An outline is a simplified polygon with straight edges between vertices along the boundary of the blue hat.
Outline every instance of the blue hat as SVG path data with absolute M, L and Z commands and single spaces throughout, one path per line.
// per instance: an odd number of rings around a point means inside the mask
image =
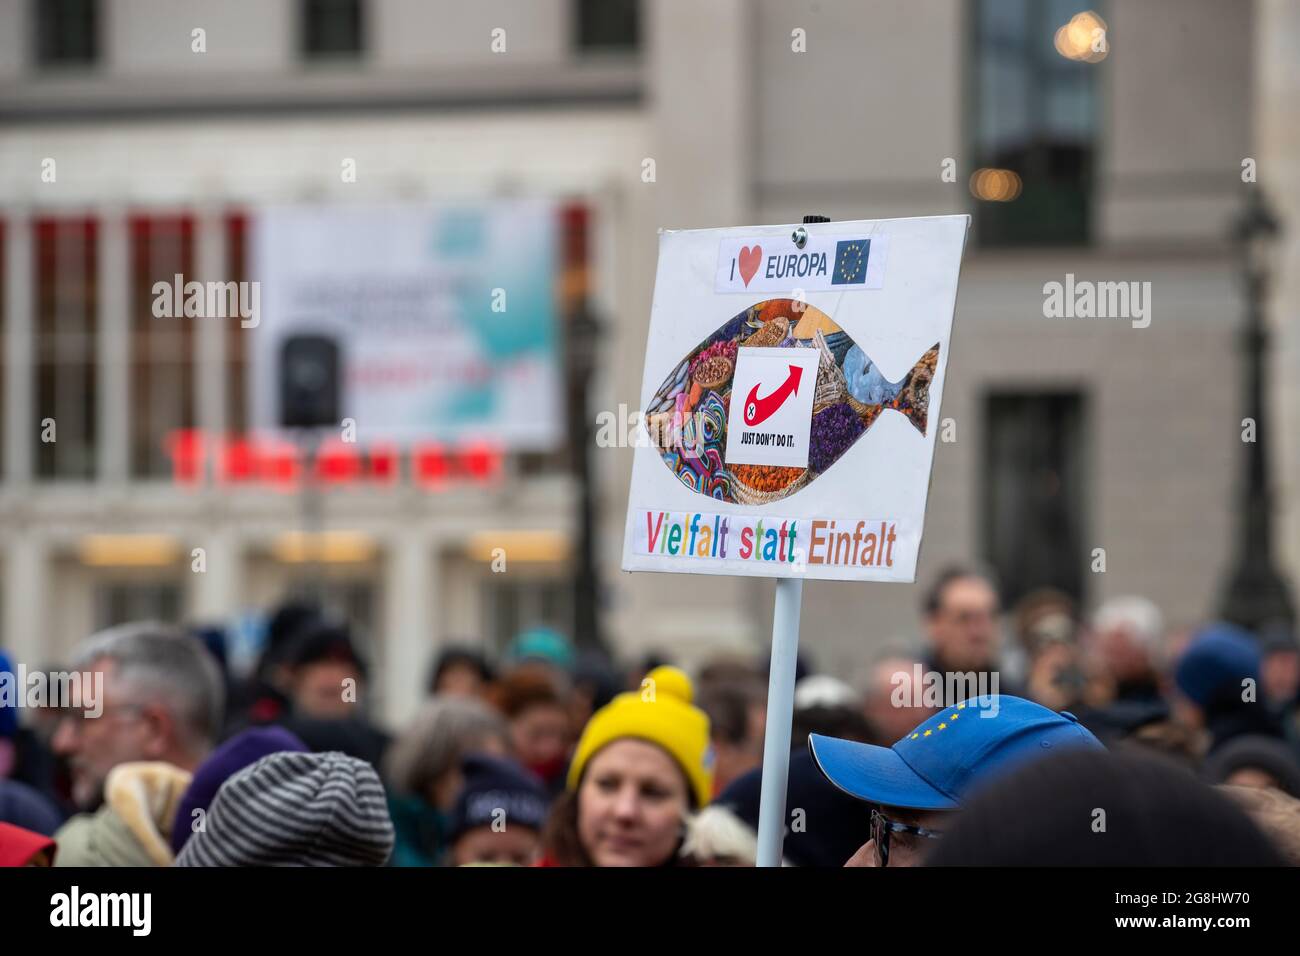
M 0 739 L 16 736 L 18 725 L 18 711 L 16 701 L 10 705 L 0 705 Z M 9 659 L 4 653 L 0 652 L 0 675 L 10 674 L 9 680 L 16 683 L 17 677 L 13 671 L 13 666 Z M 20 693 L 24 689 L 16 688 Z
M 171 836 L 173 851 L 178 854 L 192 834 L 195 809 L 208 811 L 218 791 L 227 779 L 268 755 L 285 751 L 304 752 L 308 749 L 301 739 L 285 728 L 278 726 L 249 728 L 230 738 L 210 753 L 195 770 L 191 781 L 179 803 Z
M 49 797 L 25 783 L 10 779 L 0 779 L 0 823 L 5 823 L 52 837 L 64 821 L 64 814 Z
M 464 782 L 449 820 L 447 840 L 453 842 L 466 832 L 477 827 L 493 825 L 500 818 L 508 827 L 512 824 L 540 831 L 545 823 L 548 811 L 548 796 L 540 780 L 513 761 L 484 754 L 469 754 L 462 759 L 461 768 Z
M 835 785 L 853 797 L 875 804 L 925 810 L 957 809 L 974 788 L 1031 759 L 1078 746 L 1105 750 L 1101 743 L 1069 713 L 1057 713 L 1029 700 L 1007 695 L 985 695 L 943 709 L 888 748 L 813 734 L 809 736 L 809 747 L 820 770 Z
M 1258 645 L 1248 633 L 1230 624 L 1216 623 L 1204 627 L 1196 633 L 1179 660 L 1175 672 L 1175 681 L 1181 691 L 1194 702 L 1204 707 L 1226 689 L 1240 695 L 1243 679 L 1250 678 L 1258 682 L 1262 658 Z
M 541 660 L 563 670 L 571 669 L 574 662 L 574 650 L 568 639 L 555 630 L 544 627 L 538 627 L 526 631 L 516 637 L 511 643 L 505 655 L 507 660 L 512 663 L 520 663 L 530 660 Z

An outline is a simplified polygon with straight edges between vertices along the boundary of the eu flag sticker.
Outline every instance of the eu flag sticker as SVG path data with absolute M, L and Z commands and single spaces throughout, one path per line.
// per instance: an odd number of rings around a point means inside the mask
M 865 282 L 870 244 L 870 239 L 852 239 L 854 240 L 839 241 L 836 246 L 834 271 L 832 278 L 832 285 L 853 284 L 861 284 Z

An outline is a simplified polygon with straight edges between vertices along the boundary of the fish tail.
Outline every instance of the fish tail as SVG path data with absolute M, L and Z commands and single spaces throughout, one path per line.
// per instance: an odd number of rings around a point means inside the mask
M 904 414 L 921 434 L 925 435 L 927 431 L 930 388 L 937 368 L 940 344 L 938 342 L 923 354 L 903 378 L 898 383 L 890 383 L 890 390 L 895 396 L 884 406 Z

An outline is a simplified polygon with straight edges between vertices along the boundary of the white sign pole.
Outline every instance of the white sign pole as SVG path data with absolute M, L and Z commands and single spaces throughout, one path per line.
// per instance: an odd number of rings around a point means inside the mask
M 776 587 L 760 803 L 757 867 L 776 867 L 781 865 L 786 797 L 789 767 L 796 667 L 803 578 L 777 578 Z
M 803 578 L 777 578 L 774 611 L 760 800 L 757 867 L 777 867 L 781 865 L 788 780 Z M 816 215 L 804 216 L 803 223 L 830 222 L 827 217 Z

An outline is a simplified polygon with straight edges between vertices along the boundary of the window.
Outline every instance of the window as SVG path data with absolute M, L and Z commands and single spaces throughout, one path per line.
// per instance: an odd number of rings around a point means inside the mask
M 577 47 L 582 52 L 601 51 L 632 52 L 638 50 L 640 41 L 639 0 L 580 0 L 577 4 Z
M 302 52 L 306 59 L 325 59 L 357 57 L 363 48 L 362 23 L 362 13 L 360 0 L 302 0 Z
M 88 65 L 94 63 L 98 56 L 98 0 L 33 0 L 32 6 L 36 28 L 36 59 L 41 66 Z
M 1082 602 L 1084 571 L 1088 566 L 1084 548 L 1084 402 L 1078 393 L 996 393 L 987 398 L 986 413 L 984 540 L 986 558 L 998 574 L 1004 606 L 1010 606 L 1034 588 L 1054 586 Z
M 133 219 L 131 231 L 132 267 L 130 410 L 131 474 L 135 477 L 166 477 L 172 474 L 172 459 L 167 450 L 177 431 L 195 427 L 194 340 L 194 317 L 184 315 L 185 285 L 193 271 L 193 220 L 185 216 Z M 158 297 L 153 290 L 156 283 L 164 283 L 168 290 Z M 157 308 L 164 314 L 155 316 L 155 300 L 161 298 Z M 178 282 L 181 295 L 175 295 Z
M 480 588 L 490 647 L 502 653 L 513 638 L 523 631 L 535 627 L 549 627 L 566 634 L 572 633 L 572 579 L 544 579 L 501 581 L 502 575 L 490 575 Z
M 155 621 L 171 624 L 179 623 L 181 616 L 181 588 L 173 582 L 111 582 L 100 585 L 97 595 L 96 618 L 96 631 L 134 621 Z
M 976 230 L 980 243 L 991 245 L 1068 244 L 1088 241 L 1093 169 L 1098 121 L 1097 64 L 1067 58 L 1056 46 L 1057 30 L 1070 23 L 1082 6 L 1075 0 L 979 0 L 974 8 L 973 133 L 973 168 L 1007 170 L 1020 176 L 1020 195 L 1008 201 L 980 200 L 977 205 Z M 999 191 L 1003 199 L 1012 192 Z
M 96 474 L 96 336 L 97 332 L 96 223 L 87 219 L 43 219 L 34 223 L 37 282 L 34 336 L 36 404 L 33 426 L 36 476 L 45 479 L 91 480 Z

